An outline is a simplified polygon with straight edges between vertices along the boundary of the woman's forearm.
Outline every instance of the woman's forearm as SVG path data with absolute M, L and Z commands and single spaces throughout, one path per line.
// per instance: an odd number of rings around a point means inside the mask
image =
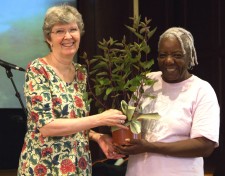
M 215 142 L 209 140 L 203 137 L 199 137 L 199 138 L 190 139 L 186 140 L 168 143 L 163 142 L 159 142 L 149 143 L 147 148 L 148 152 L 157 153 L 171 156 L 180 157 L 206 157 L 210 155 L 213 151 L 215 146 Z
M 51 136 L 64 136 L 73 134 L 77 132 L 93 128 L 100 126 L 104 125 L 103 124 L 101 120 L 101 115 L 99 114 L 97 115 L 95 115 L 83 118 L 69 119 L 56 119 L 48 124 L 47 124 L 41 128 L 40 127 L 40 131 L 44 137 Z
M 116 127 L 127 129 L 127 127 L 123 125 L 124 124 L 120 122 L 124 122 L 126 118 L 127 117 L 121 113 L 123 112 L 114 109 L 110 109 L 103 112 L 99 114 L 94 115 L 82 118 L 68 119 L 55 119 L 51 122 L 40 128 L 40 131 L 43 136 L 64 136 L 73 134 L 80 131 L 86 130 L 97 127 L 105 125 L 106 126 L 118 126 Z

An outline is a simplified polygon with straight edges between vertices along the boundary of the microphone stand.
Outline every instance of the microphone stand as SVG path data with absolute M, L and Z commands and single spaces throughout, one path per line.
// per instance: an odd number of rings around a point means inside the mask
M 26 117 L 25 116 L 25 120 L 27 116 L 27 111 L 23 104 L 21 97 L 17 89 L 13 79 L 13 75 L 11 71 L 11 68 L 6 67 L 8 68 L 6 68 L 5 66 L 7 76 L 11 81 L 15 90 L 16 94 L 15 92 L 15 95 L 18 99 L 24 112 Z

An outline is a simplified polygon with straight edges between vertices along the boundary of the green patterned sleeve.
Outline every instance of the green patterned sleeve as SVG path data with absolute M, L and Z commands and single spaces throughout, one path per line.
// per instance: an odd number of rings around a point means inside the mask
M 49 82 L 50 84 L 50 75 L 45 69 L 42 64 L 35 62 L 33 62 L 28 68 L 28 70 L 25 76 L 25 80 L 24 91 L 26 102 L 28 113 L 28 121 L 31 123 L 27 123 L 34 126 L 34 128 L 40 128 L 46 124 L 47 124 L 54 120 L 52 109 L 52 100 L 50 88 Z

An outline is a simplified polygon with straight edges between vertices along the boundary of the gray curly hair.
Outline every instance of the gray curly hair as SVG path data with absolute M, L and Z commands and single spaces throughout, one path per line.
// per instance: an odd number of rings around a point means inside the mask
M 85 34 L 84 33 L 84 25 L 83 21 L 82 16 L 75 7 L 65 4 L 61 4 L 63 5 L 54 6 L 48 9 L 46 13 L 42 29 L 43 29 L 43 32 L 45 39 L 51 40 L 50 35 L 51 31 L 55 24 L 68 24 L 72 22 L 76 22 L 80 31 L 81 35 Z M 49 44 L 46 42 L 48 44 L 49 48 L 50 48 Z
M 162 39 L 165 38 L 176 37 L 180 43 L 184 55 L 185 54 L 187 53 L 190 59 L 189 68 L 190 69 L 194 67 L 194 66 L 198 64 L 196 50 L 195 51 L 194 41 L 193 37 L 191 33 L 185 29 L 180 27 L 172 27 L 167 30 L 160 36 L 158 44 L 158 48 L 159 50 L 159 45 Z

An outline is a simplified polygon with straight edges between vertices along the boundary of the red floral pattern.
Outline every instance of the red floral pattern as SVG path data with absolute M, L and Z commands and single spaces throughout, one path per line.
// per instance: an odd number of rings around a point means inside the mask
M 22 169 L 24 172 L 27 167 L 27 162 L 24 162 L 22 166 Z
M 82 108 L 83 107 L 83 103 L 82 99 L 76 96 L 73 98 L 75 99 L 75 103 L 77 107 Z
M 38 113 L 32 112 L 31 113 L 31 118 L 33 122 L 37 122 L 39 118 Z
M 53 106 L 59 105 L 63 103 L 62 102 L 61 98 L 56 98 L 58 97 L 54 98 L 53 97 L 52 103 L 53 101 Z
M 76 118 L 76 115 L 74 110 L 73 109 L 70 113 L 70 118 Z
M 87 162 L 82 156 L 79 160 L 78 164 L 81 169 L 84 170 L 85 170 L 87 166 Z
M 85 74 L 79 70 L 77 72 L 77 77 L 79 81 L 84 81 L 85 79 Z
M 39 137 L 39 140 L 42 145 L 43 143 L 44 145 L 44 138 L 41 134 Z
M 33 86 L 32 80 L 29 84 L 29 89 L 30 91 L 34 91 Z
M 91 176 L 91 157 L 89 148 L 88 133 L 87 131 L 82 131 L 73 135 L 54 137 L 46 137 L 42 136 L 39 130 L 41 127 L 51 122 L 56 118 L 81 118 L 89 113 L 89 106 L 88 101 L 83 99 L 83 94 L 86 93 L 86 71 L 78 64 L 74 64 L 76 72 L 78 73 L 74 81 L 70 84 L 68 84 L 63 81 L 57 76 L 52 68 L 48 66 L 46 62 L 42 59 L 37 59 L 31 63 L 27 70 L 24 89 L 27 105 L 28 112 L 27 125 L 27 132 L 25 136 L 25 141 L 22 149 L 18 171 L 18 176 L 27 175 L 35 175 L 39 176 L 50 175 L 80 175 Z
M 66 174 L 70 172 L 73 172 L 71 173 L 75 172 L 75 168 L 76 169 L 74 164 L 73 164 L 71 160 L 67 159 L 66 159 L 62 161 L 60 169 L 62 173 L 62 174 Z
M 60 91 L 64 92 L 64 90 L 62 84 L 59 84 Z
M 53 151 L 53 149 L 48 147 L 48 148 L 43 149 L 42 151 L 42 155 L 43 157 L 47 156 L 47 155 L 52 153 Z
M 78 85 L 76 84 L 74 84 L 74 87 L 77 92 L 78 90 Z
M 34 105 L 39 102 L 42 102 L 42 96 L 36 95 L 32 97 L 31 98 L 32 105 Z
M 47 168 L 42 164 L 38 164 L 34 169 L 35 176 L 43 176 L 47 175 Z

